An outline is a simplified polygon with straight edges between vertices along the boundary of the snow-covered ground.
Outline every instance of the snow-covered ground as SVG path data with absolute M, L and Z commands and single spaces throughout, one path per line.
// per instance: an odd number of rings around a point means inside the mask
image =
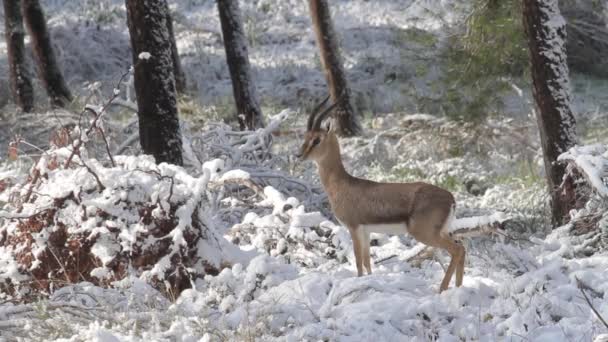
M 200 217 L 215 243 L 201 246 L 200 256 L 230 266 L 193 282 L 193 288 L 176 295 L 156 290 L 146 280 L 165 271 L 166 259 L 161 259 L 149 273 L 132 270 L 126 278 L 103 288 L 83 280 L 25 305 L 0 292 L 0 341 L 370 341 L 592 341 L 608 331 L 591 310 L 579 286 L 602 316 L 608 319 L 608 255 L 595 249 L 606 244 L 601 236 L 570 236 L 569 225 L 548 233 L 545 187 L 534 120 L 493 119 L 474 129 L 425 114 L 405 115 L 417 112 L 419 97 L 433 94 L 430 84 L 439 77 L 440 69 L 425 66 L 436 57 L 433 46 L 440 44 L 446 24 L 459 19 L 461 2 L 452 0 L 332 1 L 350 79 L 357 93 L 357 104 L 371 112 L 395 112 L 366 121 L 367 136 L 341 140 L 346 166 L 356 175 L 386 181 L 427 180 L 455 192 L 459 218 L 503 212 L 512 219 L 506 225 L 508 235 L 485 235 L 464 240 L 467 251 L 464 286 L 437 293 L 449 257 L 441 252 L 429 255 L 410 237 L 373 236 L 373 275 L 357 278 L 350 236 L 330 215 L 313 165 L 290 159 L 300 139 L 302 115 L 288 110 L 275 118 L 276 127 L 245 137 L 215 122 L 202 129 L 186 124 L 187 168 L 153 166 L 146 157 L 115 156 L 118 166 L 109 168 L 103 147 L 89 154 L 106 162 L 83 158 L 100 179 L 81 167 L 63 171 L 49 166 L 49 160 L 40 164 L 49 177 L 37 191 L 43 193 L 16 215 L 12 191 L 23 194 L 31 159 L 21 154 L 13 163 L 0 158 L 0 216 L 25 216 L 53 204 L 52 198 L 77 193 L 84 206 L 67 204 L 57 222 L 68 222 L 82 234 L 108 234 L 91 249 L 104 264 L 89 270 L 92 276 L 110 278 L 108 268 L 119 249 L 134 248 L 133 238 L 147 226 L 138 222 L 137 211 L 117 206 L 122 202 L 158 203 L 158 209 L 180 202 L 179 223 L 170 234 L 173 244 L 167 256 L 182 247 L 184 233 L 193 229 L 192 212 Z M 293 0 L 241 1 L 257 85 L 268 114 L 276 114 L 279 108 L 304 106 L 325 91 L 305 1 Z M 83 1 L 44 0 L 63 69 L 72 87 L 87 96 L 94 81 L 108 91 L 131 62 L 122 0 Z M 214 1 L 173 1 L 178 45 L 193 94 L 199 105 L 230 106 L 231 87 L 221 45 L 221 36 Z M 606 105 L 598 86 L 587 79 L 574 79 L 577 109 L 600 116 Z M 593 182 L 605 182 L 606 148 L 600 146 L 574 150 L 563 159 L 586 162 Z M 0 245 L 0 279 L 32 280 L 16 269 L 11 248 Z M 270 152 L 257 155 L 271 129 L 281 130 Z M 17 220 L 0 219 L 0 240 L 16 231 Z M 124 233 L 112 235 L 97 226 L 113 227 L 128 226 Z M 527 100 L 516 96 L 521 116 L 526 118 Z M 40 234 L 34 244 L 41 256 L 47 240 Z M 188 271 L 200 276 L 206 269 L 195 262 Z M 113 217 L 96 220 L 95 209 L 103 209 Z M 12 126 L 9 134 L 0 136 L 0 147 L 15 133 Z M 420 29 L 436 38 L 420 38 L 413 29 Z M 42 130 L 22 132 L 27 136 L 48 134 Z M 69 120 L 69 112 L 54 112 L 62 120 Z M 105 122 L 107 130 L 118 130 L 115 122 Z M 5 43 L 0 41 L 0 62 L 4 57 Z M 130 187 L 141 190 L 128 194 L 120 192 Z M 65 159 L 65 149 L 52 152 Z M 123 141 L 112 141 L 115 152 Z M 607 143 L 600 135 L 593 141 Z M 161 209 L 151 215 L 167 215 Z
M 93 160 L 86 161 L 106 188 L 96 196 L 97 180 L 83 168 L 67 171 L 45 167 L 49 179 L 38 190 L 55 198 L 81 188 L 79 197 L 88 213 L 101 209 L 118 218 L 115 222 L 131 227 L 115 238 L 97 239 L 91 250 L 108 265 L 117 252 L 116 246 L 135 246 L 132 239 L 147 226 L 132 220 L 132 213 L 116 211 L 124 203 L 159 200 L 159 208 L 168 208 L 169 201 L 180 202 L 198 193 L 202 205 L 196 209 L 216 243 L 198 246 L 207 258 L 214 259 L 220 251 L 232 265 L 216 275 L 207 275 L 193 283 L 193 288 L 169 298 L 146 283 L 152 273 L 163 270 L 163 259 L 149 272 L 130 271 L 130 275 L 105 289 L 84 281 L 55 291 L 49 298 L 22 305 L 6 296 L 0 307 L 0 338 L 12 340 L 111 341 L 254 341 L 370 341 L 437 340 L 441 341 L 498 340 L 521 341 L 591 341 L 606 330 L 592 312 L 576 284 L 579 279 L 587 295 L 601 315 L 608 316 L 608 306 L 603 298 L 608 286 L 608 255 L 600 252 L 589 257 L 590 240 L 570 236 L 568 225 L 544 237 L 542 220 L 525 220 L 537 216 L 517 209 L 543 199 L 543 186 L 526 186 L 516 181 L 490 186 L 481 194 L 474 196 L 461 187 L 455 187 L 461 217 L 476 211 L 491 212 L 500 208 L 526 228 L 508 230 L 510 238 L 500 235 L 464 239 L 468 253 L 463 287 L 437 293 L 448 255 L 421 256 L 422 246 L 408 237 L 375 235 L 372 250 L 374 274 L 357 278 L 349 232 L 317 211 L 319 203 L 292 182 L 299 182 L 314 192 L 314 184 L 279 170 L 285 160 L 274 154 L 263 164 L 253 167 L 251 157 L 213 148 L 190 158 L 210 158 L 186 174 L 179 168 L 160 165 L 157 178 L 147 157 L 115 157 L 119 168 L 104 167 Z M 440 167 L 426 169 L 429 173 L 421 177 L 437 183 L 446 172 L 460 178 L 472 173 L 457 166 L 467 161 L 482 175 L 491 176 L 493 167 L 465 154 Z M 344 140 L 345 156 L 351 165 L 379 149 L 377 137 Z M 270 185 L 253 195 L 234 191 L 201 193 L 199 189 L 212 189 L 212 183 L 249 179 Z M 427 156 L 432 150 L 407 149 L 414 160 L 399 155 L 399 143 L 387 150 L 397 160 L 429 165 L 438 156 Z M 92 218 L 71 228 L 85 234 L 102 233 L 97 226 L 115 227 L 107 216 L 101 221 Z M 9 247 L 2 247 L 0 278 L 17 277 Z M 193 223 L 180 213 L 178 225 L 170 234 L 177 247 Z M 202 135 L 210 146 L 231 135 L 224 126 L 215 126 Z M 42 195 L 18 215 L 0 211 L 1 215 L 27 216 L 54 201 Z M 79 221 L 79 206 L 65 204 L 56 222 Z M 583 158 L 584 153 L 594 153 L 596 164 L 606 162 L 606 149 L 575 150 L 569 158 Z M 424 122 L 427 117 L 422 115 L 404 118 L 403 123 Z M 2 229 L 10 235 L 16 231 L 10 226 L 20 220 L 6 221 Z M 304 175 L 315 172 L 312 165 L 296 165 Z M 91 276 L 108 277 L 107 269 L 92 269 Z M 286 120 L 288 110 L 273 120 L 271 126 Z M 497 155 L 513 147 L 498 142 Z M 36 249 L 44 250 L 45 238 L 36 238 Z M 267 164 L 281 180 L 269 180 Z M 214 153 L 227 153 L 221 161 L 212 159 Z M 243 145 L 254 146 L 256 139 L 246 138 Z M 66 157 L 66 152 L 57 151 L 60 164 Z M 132 187 L 133 194 L 113 190 Z M 186 201 L 182 208 L 192 210 L 191 201 Z M 451 123 L 439 121 L 444 132 Z M 168 175 L 175 178 L 175 182 L 162 181 Z M 12 167 L 4 169 L 4 178 L 11 173 Z M 242 251 L 226 249 L 232 243 Z M 194 264 L 190 272 L 202 274 Z M 0 200 L 10 202 L 6 191 Z M 408 127 L 396 135 L 407 136 Z M 425 127 L 416 127 L 413 132 L 423 132 Z M 160 209 L 152 216 L 166 215 Z M 247 151 L 238 144 L 231 148 Z M 125 173 L 139 174 L 125 179 Z

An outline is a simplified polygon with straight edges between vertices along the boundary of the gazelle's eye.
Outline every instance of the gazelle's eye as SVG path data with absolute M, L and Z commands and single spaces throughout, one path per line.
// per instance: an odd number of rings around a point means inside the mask
M 314 139 L 312 143 L 312 146 L 315 146 L 319 144 L 321 140 L 318 136 L 317 138 Z

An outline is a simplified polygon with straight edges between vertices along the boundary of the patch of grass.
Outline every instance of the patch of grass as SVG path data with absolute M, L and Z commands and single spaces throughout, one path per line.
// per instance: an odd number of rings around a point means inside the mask
M 178 106 L 180 114 L 180 117 L 196 124 L 204 125 L 208 122 L 225 122 L 232 125 L 233 124 L 238 125 L 236 121 L 234 104 L 230 98 L 222 98 L 217 101 L 215 105 L 203 106 L 195 99 L 188 96 L 180 96 L 178 99 Z
M 463 182 L 455 176 L 451 175 L 447 174 L 449 175 L 442 176 L 438 181 L 433 182 L 433 184 L 444 189 L 449 190 L 447 191 L 457 192 L 461 191 L 463 187 Z
M 583 132 L 581 138 L 584 144 L 604 143 L 608 143 L 608 127 L 604 121 L 604 124 L 590 124 L 580 130 L 584 131 Z
M 427 75 L 430 70 L 430 68 L 427 63 L 417 63 L 415 69 L 415 73 L 417 77 L 423 77 L 423 76 Z
M 450 145 L 447 150 L 447 155 L 451 158 L 463 157 L 465 155 L 465 151 L 463 146 L 464 145 L 455 143 L 456 144 L 450 144 Z
M 529 188 L 535 186 L 545 184 L 545 179 L 535 169 L 535 165 L 531 161 L 523 160 L 515 160 L 511 172 L 499 175 L 489 180 L 490 183 L 495 184 L 513 184 L 515 183 L 520 184 L 524 187 Z
M 398 180 L 405 181 L 410 181 L 423 179 L 427 177 L 427 176 L 423 171 L 418 168 L 401 167 L 397 166 L 391 170 L 391 176 Z
M 431 47 L 435 45 L 438 40 L 436 36 L 432 33 L 428 31 L 413 27 L 402 30 L 399 31 L 398 40 L 410 43 L 413 42 L 424 46 L 425 47 Z

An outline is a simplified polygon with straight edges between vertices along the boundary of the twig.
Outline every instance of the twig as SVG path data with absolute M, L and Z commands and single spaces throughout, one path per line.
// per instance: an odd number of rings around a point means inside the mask
M 158 180 L 163 180 L 168 179 L 171 181 L 171 185 L 169 190 L 169 194 L 166 200 L 169 204 L 172 196 L 173 195 L 174 179 L 173 177 L 165 175 L 162 175 L 159 171 L 153 170 L 145 170 L 137 168 L 132 171 L 137 171 L 145 173 L 154 175 L 156 176 Z
M 118 96 L 121 93 L 115 90 L 110 98 L 104 105 L 99 112 L 99 113 L 95 110 L 89 106 L 85 106 L 85 109 L 81 113 L 81 117 L 84 112 L 89 111 L 94 114 L 94 117 L 89 128 L 85 132 L 85 136 L 89 136 L 94 129 L 100 129 L 96 124 L 106 111 L 107 109 Z M 76 143 L 72 145 L 72 152 L 68 158 L 64 166 L 66 168 L 68 168 L 74 156 L 83 144 L 82 136 Z M 126 76 L 130 74 L 131 70 L 127 70 L 120 78 L 115 89 L 119 89 L 121 84 Z M 109 146 L 105 138 L 105 134 L 101 133 L 106 143 L 106 148 L 113 166 L 115 166 L 114 161 L 110 152 Z M 79 127 L 80 125 L 80 119 L 79 121 Z
M 27 219 L 35 217 L 48 211 L 49 210 L 54 209 L 52 208 L 44 208 L 32 214 L 21 214 L 19 210 L 18 209 L 17 214 L 11 214 L 5 211 L 0 211 L 0 218 L 12 220 L 10 219 Z
M 82 166 L 84 166 L 90 174 L 92 174 L 96 181 L 98 186 L 98 190 L 99 192 L 103 191 L 106 187 L 105 187 L 96 173 L 86 164 L 82 158 L 80 158 L 81 160 Z
M 36 168 L 34 168 L 33 173 L 33 177 L 30 183 L 30 186 L 22 203 L 19 208 L 18 207 L 17 214 L 21 212 L 23 208 L 23 203 L 29 203 L 32 193 L 34 190 L 34 188 L 40 177 L 40 171 Z
M 399 255 L 396 254 L 392 255 L 388 257 L 383 258 L 377 261 L 375 261 L 376 266 L 377 265 L 394 258 L 399 257 L 397 256 Z
M 110 150 L 109 144 L 107 138 L 103 129 L 99 128 L 96 129 L 100 132 L 100 133 L 104 142 L 106 149 L 108 155 L 110 160 L 113 167 L 116 167 L 112 154 Z
M 599 320 L 603 323 L 603 324 L 608 330 L 608 324 L 600 314 L 595 308 L 586 294 L 583 289 L 583 287 L 586 287 L 579 278 L 575 276 L 576 283 L 578 288 L 583 295 L 584 298 L 589 306 L 595 314 Z

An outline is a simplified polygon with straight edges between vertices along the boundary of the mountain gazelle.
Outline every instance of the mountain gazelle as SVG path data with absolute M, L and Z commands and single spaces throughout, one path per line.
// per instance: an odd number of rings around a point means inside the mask
M 342 163 L 338 139 L 331 128 L 321 129 L 321 122 L 331 114 L 338 101 L 319 113 L 320 109 L 326 105 L 327 98 L 313 110 L 308 119 L 307 131 L 298 157 L 314 161 L 317 165 L 320 178 L 335 216 L 350 232 L 353 244 L 358 276 L 362 276 L 364 266 L 371 275 L 370 250 L 370 233 L 401 234 L 408 233 L 418 241 L 429 246 L 443 248 L 451 255 L 451 260 L 440 287 L 440 292 L 447 289 L 453 275 L 456 271 L 456 286 L 461 286 L 464 273 L 465 250 L 462 244 L 451 237 L 448 229 L 454 217 L 455 200 L 452 194 L 448 191 L 433 185 L 421 182 L 409 183 L 381 183 L 354 177 L 347 172 Z

